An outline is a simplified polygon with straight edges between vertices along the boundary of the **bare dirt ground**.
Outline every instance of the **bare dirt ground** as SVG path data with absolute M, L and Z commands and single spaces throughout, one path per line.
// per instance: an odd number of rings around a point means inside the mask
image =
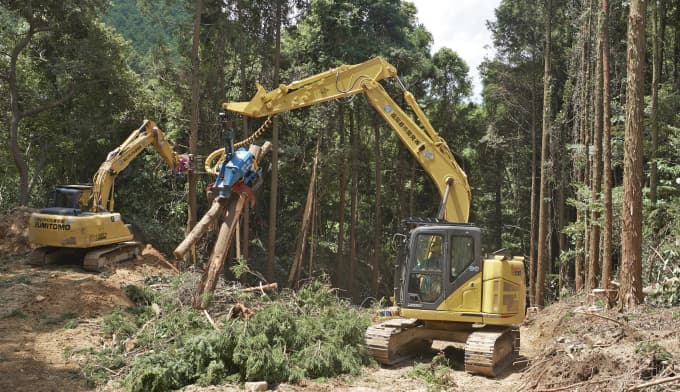
M 680 308 L 658 308 L 642 306 L 634 312 L 624 314 L 594 306 L 593 301 L 577 296 L 529 315 L 522 329 L 521 360 L 496 380 L 472 375 L 462 371 L 463 352 L 461 347 L 435 341 L 431 353 L 393 367 L 368 367 L 357 377 L 341 377 L 320 382 L 307 381 L 299 385 L 282 384 L 274 387 L 283 391 L 419 391 L 440 390 L 463 391 L 624 391 L 631 387 L 680 375 Z M 18 209 L 0 219 L 0 329 L 0 391 L 50 391 L 121 390 L 112 373 L 113 381 L 105 386 L 89 386 L 82 372 L 83 356 L 70 356 L 65 354 L 84 348 L 99 348 L 111 342 L 105 341 L 101 322 L 102 316 L 115 309 L 133 305 L 123 292 L 125 285 L 141 283 L 145 275 L 173 273 L 159 252 L 148 246 L 141 261 L 121 265 L 111 272 L 99 274 L 89 273 L 76 266 L 65 265 L 37 268 L 25 264 L 31 248 L 26 238 L 29 209 Z M 449 383 L 445 386 L 429 384 L 423 379 L 412 376 L 415 368 L 429 365 L 440 349 L 454 366 L 448 375 Z M 237 386 L 188 387 L 182 390 L 189 392 L 242 390 Z M 680 380 L 643 389 L 647 391 L 680 391 Z

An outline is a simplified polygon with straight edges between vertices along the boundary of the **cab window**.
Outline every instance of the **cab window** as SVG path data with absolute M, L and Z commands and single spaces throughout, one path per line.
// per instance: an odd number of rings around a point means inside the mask
M 443 251 L 443 237 L 439 235 L 422 234 L 417 237 L 413 257 L 411 257 L 411 261 L 409 281 L 409 293 L 418 295 L 419 300 L 423 302 L 435 302 L 442 291 Z
M 474 242 L 472 236 L 462 235 L 452 236 L 450 240 L 451 245 L 450 262 L 450 280 L 453 281 L 466 270 L 473 263 L 475 255 Z

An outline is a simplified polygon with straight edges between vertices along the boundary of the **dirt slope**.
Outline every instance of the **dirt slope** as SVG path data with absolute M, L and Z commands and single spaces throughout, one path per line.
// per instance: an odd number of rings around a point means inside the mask
M 101 317 L 116 308 L 133 305 L 122 290 L 127 284 L 140 284 L 146 274 L 153 275 L 172 272 L 154 255 L 146 252 L 141 261 L 121 265 L 110 273 L 98 274 L 89 273 L 76 266 L 58 266 L 46 268 L 34 268 L 24 264 L 25 257 L 3 258 L 0 267 L 0 296 L 2 303 L 0 310 L 0 391 L 76 391 L 92 389 L 82 375 L 78 356 L 68 358 L 65 354 L 70 351 L 92 347 L 101 347 L 111 343 L 103 340 L 101 329 Z

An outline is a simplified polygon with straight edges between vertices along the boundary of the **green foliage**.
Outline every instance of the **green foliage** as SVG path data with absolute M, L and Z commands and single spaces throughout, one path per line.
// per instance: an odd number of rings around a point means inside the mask
M 66 328 L 75 328 L 77 325 L 77 319 L 79 318 L 79 314 L 75 313 L 66 313 L 56 316 L 48 316 L 43 319 L 42 318 L 42 322 L 47 325 L 59 325 L 66 322 L 64 326 Z
M 124 288 L 124 291 L 128 298 L 138 306 L 147 306 L 152 304 L 154 299 L 154 295 L 152 291 L 147 287 L 142 287 L 135 285 L 129 285 Z
M 643 341 L 638 344 L 635 350 L 635 354 L 649 355 L 653 356 L 656 360 L 669 363 L 668 362 L 672 360 L 673 356 L 665 348 L 661 347 L 658 343 L 651 341 Z
M 138 70 L 142 69 L 148 58 L 144 55 L 152 53 L 161 46 L 168 47 L 177 61 L 179 56 L 177 44 L 173 36 L 181 28 L 189 28 L 191 21 L 191 15 L 181 2 L 164 2 L 128 0 L 111 2 L 109 10 L 103 15 L 103 19 L 108 25 L 115 26 L 116 30 L 128 40 L 133 46 L 135 54 L 130 60 L 133 67 Z
M 409 372 L 409 376 L 413 378 L 422 380 L 427 383 L 428 391 L 432 391 L 449 390 L 456 387 L 451 365 L 442 351 L 432 358 L 431 363 L 427 364 L 424 363 L 418 364 Z
M 672 275 L 663 281 L 652 286 L 652 291 L 648 297 L 648 301 L 657 304 L 669 306 L 675 306 L 680 305 L 680 267 L 675 267 L 672 272 Z
M 103 331 L 105 334 L 110 336 L 114 334 L 121 336 L 128 336 L 137 331 L 138 326 L 135 317 L 118 310 L 104 316 L 102 321 L 103 327 Z
M 138 392 L 151 391 L 156 392 L 167 391 L 177 389 L 189 383 L 192 365 L 176 355 L 178 353 L 168 352 L 160 352 L 144 356 L 137 360 L 125 380 L 125 384 L 129 391 L 134 392 Z
M 25 319 L 28 317 L 24 312 L 19 309 L 16 309 L 14 310 L 5 316 L 5 318 L 12 318 L 12 317 L 21 319 Z
M 101 350 L 87 349 L 75 350 L 70 347 L 66 347 L 64 354 L 66 356 L 71 356 L 77 354 L 84 354 L 90 356 L 88 361 L 83 365 L 82 370 L 86 379 L 91 386 L 101 384 L 107 381 L 111 376 L 110 372 L 118 370 L 122 368 L 127 364 L 124 355 L 108 348 Z
M 114 311 L 104 317 L 103 330 L 108 335 L 116 334 L 119 339 L 134 338 L 144 355 L 126 358 L 125 386 L 132 391 L 160 391 L 180 388 L 185 385 L 195 383 L 204 385 L 255 380 L 265 380 L 271 383 L 292 382 L 311 378 L 332 377 L 342 374 L 357 374 L 370 360 L 364 344 L 364 332 L 370 323 L 368 314 L 339 299 L 327 283 L 315 280 L 296 291 L 283 291 L 277 298 L 261 297 L 256 314 L 249 320 L 224 320 L 217 331 L 207 322 L 204 314 L 183 306 L 183 301 L 177 299 L 185 296 L 186 274 L 170 280 L 171 290 L 153 291 L 147 286 L 127 286 L 126 291 L 131 298 L 137 298 L 137 307 L 126 311 Z M 90 372 L 94 381 L 99 374 L 95 371 L 105 361 L 117 360 L 121 346 L 111 350 L 94 352 Z M 159 314 L 149 310 L 148 302 L 160 308 Z M 250 297 L 249 304 L 258 300 Z

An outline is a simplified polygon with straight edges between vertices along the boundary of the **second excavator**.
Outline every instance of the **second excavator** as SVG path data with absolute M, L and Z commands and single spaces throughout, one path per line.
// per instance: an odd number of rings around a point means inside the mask
M 525 271 L 522 257 L 502 256 L 485 257 L 482 253 L 481 229 L 468 223 L 471 196 L 467 176 L 457 163 L 446 142 L 432 126 L 412 94 L 406 89 L 397 76 L 396 68 L 381 58 L 375 58 L 360 64 L 341 66 L 279 87 L 269 92 L 257 83 L 257 94 L 249 102 L 232 102 L 223 104 L 223 109 L 252 117 L 270 117 L 275 114 L 364 93 L 370 104 L 384 119 L 436 185 L 441 197 L 438 216 L 434 218 L 404 220 L 408 225 L 397 263 L 394 282 L 395 306 L 382 312 L 388 319 L 366 330 L 366 345 L 375 359 L 384 364 L 392 364 L 430 347 L 434 339 L 465 343 L 465 369 L 469 372 L 496 377 L 519 353 L 519 325 L 525 317 Z M 389 78 L 396 79 L 404 92 L 404 101 L 415 115 L 417 122 L 392 99 L 379 81 Z
M 139 128 L 134 130 L 120 146 L 110 152 L 95 174 L 92 185 L 59 185 L 52 194 L 49 206 L 31 215 L 29 222 L 29 242 L 38 246 L 31 255 L 31 263 L 35 265 L 44 265 L 66 258 L 82 260 L 85 270 L 100 271 L 115 263 L 137 257 L 141 252 L 141 244 L 133 240 L 133 235 L 129 226 L 123 222 L 120 213 L 114 212 L 114 183 L 117 176 L 149 145 L 153 145 L 166 163 L 174 173 L 183 174 L 189 170 L 191 156 L 177 154 L 163 132 L 153 121 L 146 120 Z

